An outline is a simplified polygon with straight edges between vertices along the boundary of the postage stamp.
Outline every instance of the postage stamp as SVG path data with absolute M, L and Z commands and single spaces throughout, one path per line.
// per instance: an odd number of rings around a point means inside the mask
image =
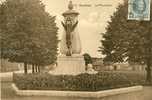
M 128 20 L 142 20 L 149 21 L 150 19 L 150 4 L 151 0 L 129 0 L 128 5 Z

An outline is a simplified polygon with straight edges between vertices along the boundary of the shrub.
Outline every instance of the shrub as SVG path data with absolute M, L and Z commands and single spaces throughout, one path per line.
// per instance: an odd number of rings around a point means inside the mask
M 118 73 L 100 72 L 100 73 L 94 74 L 87 74 L 87 73 L 74 76 L 70 75 L 51 75 L 46 73 L 40 74 L 26 74 L 28 75 L 22 74 L 14 74 L 13 76 L 13 80 L 15 84 L 16 84 L 19 89 L 24 90 L 63 90 L 80 91 L 96 91 L 108 89 L 126 87 L 135 85 L 123 74 Z

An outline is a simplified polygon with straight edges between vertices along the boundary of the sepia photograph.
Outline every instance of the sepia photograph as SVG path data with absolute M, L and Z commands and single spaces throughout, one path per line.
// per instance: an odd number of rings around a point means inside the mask
M 152 0 L 0 0 L 0 100 L 152 100 Z

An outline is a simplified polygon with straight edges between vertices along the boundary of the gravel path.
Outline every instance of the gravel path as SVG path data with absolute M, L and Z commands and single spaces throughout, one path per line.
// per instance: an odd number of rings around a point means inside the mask
M 94 100 L 92 99 L 87 99 L 73 98 L 58 97 L 41 96 L 20 96 L 16 95 L 14 91 L 12 90 L 11 86 L 11 82 L 2 82 L 1 85 L 1 99 L 0 100 Z
M 143 94 L 143 96 L 144 100 L 152 100 L 152 86 L 150 87 L 149 85 L 148 87 L 144 87 Z

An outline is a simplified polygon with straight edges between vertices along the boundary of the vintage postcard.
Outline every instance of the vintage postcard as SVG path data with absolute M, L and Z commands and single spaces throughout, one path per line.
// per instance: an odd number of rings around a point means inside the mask
M 0 90 L 1 88 L 0 100 L 152 100 L 152 0 L 0 0 L 0 76 Z

